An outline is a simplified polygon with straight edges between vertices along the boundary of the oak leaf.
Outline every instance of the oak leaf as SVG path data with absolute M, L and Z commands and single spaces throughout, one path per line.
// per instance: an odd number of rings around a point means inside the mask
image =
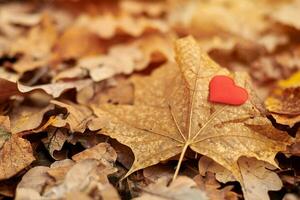
M 174 179 L 177 175 L 182 161 L 186 151 L 189 147 L 196 152 L 210 157 L 233 173 L 237 180 L 241 182 L 242 178 L 237 161 L 240 156 L 249 156 L 268 162 L 276 166 L 274 159 L 277 152 L 285 150 L 290 138 L 284 133 L 275 129 L 261 111 L 261 106 L 244 75 L 239 73 L 232 73 L 213 62 L 206 54 L 202 53 L 196 41 L 190 36 L 177 41 L 175 49 L 178 68 L 172 64 L 160 68 L 150 77 L 135 79 L 135 105 L 94 105 L 93 109 L 98 118 L 90 123 L 90 129 L 101 129 L 101 132 L 130 147 L 135 155 L 135 160 L 127 175 L 138 170 L 165 160 L 181 153 L 175 174 Z M 216 75 L 224 75 L 232 77 L 237 85 L 246 88 L 250 96 L 246 103 L 240 106 L 233 106 L 221 104 L 215 104 L 208 101 L 208 87 L 210 79 Z

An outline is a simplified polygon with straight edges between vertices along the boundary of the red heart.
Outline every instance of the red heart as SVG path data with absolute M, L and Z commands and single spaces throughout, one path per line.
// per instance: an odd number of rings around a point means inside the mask
M 211 80 L 209 86 L 209 101 L 217 103 L 221 103 L 233 105 L 240 105 L 246 102 L 248 98 L 248 93 L 245 89 L 234 84 L 234 82 L 230 77 L 222 75 L 217 75 L 219 76 L 214 76 Z

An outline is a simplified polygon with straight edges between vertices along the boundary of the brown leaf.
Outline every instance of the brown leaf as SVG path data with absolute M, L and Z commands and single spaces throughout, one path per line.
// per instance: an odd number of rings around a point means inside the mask
M 265 102 L 266 108 L 270 111 L 272 115 L 278 123 L 286 125 L 293 126 L 300 121 L 300 73 L 296 73 L 288 79 L 283 81 L 284 80 L 280 81 L 277 87 L 266 100 Z
M 20 92 L 18 90 L 16 83 L 8 80 L 6 79 L 0 78 L 0 102 L 2 102 L 9 99 L 11 96 L 20 94 Z
M 197 188 L 196 187 L 196 183 L 191 179 L 187 177 L 182 176 L 177 179 L 168 186 L 167 185 L 168 182 L 166 178 L 162 178 L 160 179 L 155 183 L 151 184 L 142 190 L 143 190 L 143 194 L 139 197 L 133 199 L 136 200 L 173 200 L 171 199 L 178 200 L 182 199 L 191 200 L 196 200 L 194 199 L 203 200 L 208 200 L 205 193 Z
M 117 17 L 110 13 L 106 13 L 95 17 L 91 17 L 87 15 L 82 15 L 78 18 L 76 22 L 76 26 L 86 29 L 98 35 L 100 38 L 109 39 L 117 35 L 126 34 L 134 37 L 138 37 L 147 32 L 158 32 L 165 33 L 169 30 L 169 26 L 163 21 L 158 19 L 154 19 L 142 17 L 137 18 L 129 15 L 125 13 L 120 13 Z M 105 29 L 101 28 L 105 26 Z
M 27 199 L 31 200 L 40 199 L 64 199 L 69 196 L 74 192 L 78 192 L 82 195 L 93 198 L 91 199 L 100 198 L 106 200 L 118 200 L 119 196 L 113 187 L 109 183 L 106 177 L 108 171 L 105 171 L 106 167 L 102 165 L 98 161 L 90 159 L 83 160 L 75 164 L 63 161 L 56 162 L 56 166 L 52 164 L 51 168 L 47 167 L 36 167 L 29 170 L 17 187 L 17 194 L 16 199 Z M 54 171 L 56 172 L 54 177 L 59 177 L 53 180 L 52 176 Z M 30 182 L 31 178 L 35 180 L 34 182 Z
M 13 38 L 20 35 L 22 32 L 21 28 L 15 25 L 19 25 L 29 27 L 33 26 L 40 22 L 41 18 L 41 17 L 40 13 L 31 13 L 33 6 L 29 4 L 27 4 L 11 3 L 12 4 L 1 5 L 0 12 L 1 12 L 0 27 L 1 33 L 2 33 L 7 37 Z M 15 13 L 19 13 L 16 16 Z
M 89 79 L 84 79 L 86 80 L 82 80 L 67 82 L 60 82 L 48 84 L 32 86 L 27 86 L 20 83 L 18 83 L 18 90 L 23 93 L 27 93 L 29 92 L 36 91 L 40 90 L 50 95 L 54 98 L 58 98 L 61 94 L 67 90 L 74 88 L 78 91 L 87 86 L 91 84 L 93 82 Z
M 67 157 L 66 152 L 59 152 L 62 150 L 63 146 L 67 140 L 69 136 L 67 132 L 58 128 L 51 127 L 47 130 L 48 136 L 48 137 L 43 139 L 42 141 L 44 144 L 44 145 L 49 152 L 50 156 L 56 160 L 61 160 L 66 158 Z
M 16 194 L 16 199 L 20 200 L 31 199 L 39 199 L 41 198 L 40 194 L 43 190 L 45 186 L 51 182 L 51 178 L 47 173 L 47 172 L 49 168 L 44 166 L 38 166 L 31 169 L 23 176 L 21 181 L 20 182 L 17 187 Z
M 231 191 L 233 187 L 229 185 L 221 189 L 218 189 L 222 186 L 216 181 L 214 174 L 209 172 L 203 177 L 200 175 L 196 175 L 198 176 L 194 177 L 194 181 L 197 183 L 198 187 L 206 193 L 210 200 L 236 200 L 238 199 L 237 194 Z
M 1 149 L 3 145 L 10 137 L 10 124 L 9 117 L 5 116 L 0 116 L 0 149 Z
M 43 108 L 39 108 L 26 106 L 20 106 L 15 108 L 10 115 L 11 125 L 11 132 L 14 134 L 32 130 L 38 128 L 41 124 L 43 120 L 45 113 L 46 113 L 54 108 L 54 106 L 53 105 L 49 105 Z
M 77 190 L 81 188 L 88 194 L 88 191 L 92 191 L 93 189 L 100 192 L 100 196 L 102 191 L 105 192 L 105 190 L 110 190 L 115 199 L 119 199 L 114 188 L 110 187 L 108 180 L 106 178 L 107 174 L 98 174 L 101 173 L 101 168 L 98 168 L 98 162 L 94 160 L 84 160 L 74 165 L 66 175 L 65 180 L 59 185 L 52 188 L 44 194 L 49 198 L 60 198 L 69 193 Z M 57 190 L 60 190 L 60 192 L 56 193 Z
M 227 70 L 220 67 L 207 56 L 200 51 L 199 47 L 193 38 L 187 37 L 176 42 L 176 53 L 178 66 L 168 65 L 154 72 L 151 77 L 135 79 L 135 105 L 111 105 L 93 106 L 94 112 L 98 117 L 89 128 L 94 131 L 100 129 L 104 134 L 108 135 L 131 148 L 135 156 L 135 160 L 127 175 L 133 172 L 155 164 L 181 153 L 174 179 L 178 174 L 181 163 L 188 147 L 200 154 L 207 155 L 232 172 L 237 180 L 242 181 L 242 177 L 237 162 L 240 156 L 250 156 L 276 165 L 274 158 L 277 152 L 285 150 L 290 138 L 284 133 L 275 129 L 261 111 L 262 107 L 250 86 L 244 75 L 237 73 L 232 74 Z M 240 106 L 233 106 L 221 104 L 215 104 L 208 101 L 208 87 L 210 79 L 216 75 L 226 75 L 232 77 L 236 84 L 247 89 L 250 96 L 246 103 Z
M 99 143 L 99 144 L 93 147 L 79 153 L 73 156 L 72 157 L 73 160 L 77 162 L 81 160 L 88 159 L 94 159 L 103 161 L 103 163 L 113 163 L 115 162 L 117 158 L 117 154 L 113 148 L 107 143 Z
M 54 60 L 65 60 L 75 58 L 80 58 L 85 56 L 94 55 L 98 53 L 102 53 L 104 50 L 102 46 L 102 42 L 98 36 L 94 33 L 90 31 L 83 27 L 72 26 L 70 27 L 63 31 L 65 32 L 57 39 L 54 49 Z M 82 40 L 86 41 L 83 43 L 78 41 L 82 41 Z
M 273 11 L 275 12 L 270 13 L 270 17 L 277 22 L 278 22 L 285 25 L 293 27 L 299 30 L 300 28 L 300 24 L 298 20 L 296 19 L 299 17 L 299 13 L 298 11 L 300 7 L 300 3 L 298 0 L 294 0 L 290 2 L 278 7 L 278 8 Z
M 91 110 L 88 107 L 81 105 L 76 104 L 69 101 L 61 101 L 51 100 L 51 103 L 56 105 L 67 109 L 67 116 L 64 118 L 59 117 L 61 116 L 56 116 L 57 120 L 62 122 L 62 124 L 66 124 L 68 125 L 71 132 L 79 132 L 83 133 L 87 127 L 87 123 L 93 118 L 92 114 L 93 114 Z M 60 122 L 58 127 L 62 127 Z M 56 126 L 56 123 L 51 125 Z
M 127 79 L 121 78 L 119 79 L 113 79 L 109 85 L 109 83 L 106 85 L 102 87 L 98 87 L 95 91 L 95 96 L 91 99 L 90 103 L 95 104 L 111 103 L 114 104 L 133 104 L 134 98 L 134 91 L 133 84 Z
M 6 141 L 0 150 L 0 180 L 8 179 L 9 178 L 13 176 L 28 166 L 35 160 L 30 142 L 17 136 L 11 136 L 9 140 Z
M 24 55 L 17 63 L 13 65 L 13 69 L 19 73 L 23 73 L 37 68 L 43 66 L 47 64 L 51 57 L 51 51 L 55 41 L 57 37 L 57 31 L 55 26 L 52 20 L 49 15 L 44 15 L 40 25 L 32 28 L 29 33 L 25 36 L 20 38 L 13 43 L 10 48 L 10 55 L 14 55 L 19 53 Z
M 280 190 L 282 186 L 282 183 L 279 177 L 276 173 L 271 171 L 275 167 L 263 161 L 256 160 L 255 158 L 251 158 L 241 157 L 238 162 L 239 167 L 242 178 L 240 182 L 242 186 L 245 200 L 254 200 L 258 199 L 265 200 L 269 200 L 268 190 Z M 208 171 L 211 172 L 216 173 L 216 178 L 221 182 L 225 183 L 229 181 L 234 181 L 234 177 L 233 177 L 231 172 L 221 166 L 210 159 L 206 157 L 202 157 L 199 162 L 200 174 L 204 174 Z
M 56 80 L 67 78 L 77 78 L 86 76 L 88 74 L 96 82 L 104 80 L 112 77 L 118 74 L 131 74 L 135 70 L 142 70 L 148 66 L 152 62 L 156 61 L 173 60 L 173 52 L 169 50 L 171 45 L 170 39 L 165 38 L 161 36 L 155 35 L 150 37 L 146 37 L 129 44 L 115 45 L 111 47 L 106 55 L 98 55 L 86 57 L 79 59 L 78 64 L 74 67 L 63 71 L 57 74 L 55 77 Z

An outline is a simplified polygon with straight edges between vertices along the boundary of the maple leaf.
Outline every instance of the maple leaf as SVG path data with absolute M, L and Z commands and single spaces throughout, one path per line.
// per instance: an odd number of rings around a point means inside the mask
M 186 151 L 189 147 L 196 152 L 208 156 L 232 172 L 236 179 L 240 181 L 241 177 L 237 161 L 240 156 L 249 156 L 268 162 L 276 166 L 274 159 L 277 152 L 285 150 L 290 138 L 283 132 L 276 130 L 260 110 L 261 105 L 258 101 L 244 75 L 239 73 L 231 73 L 226 69 L 220 67 L 201 51 L 195 40 L 191 36 L 177 41 L 175 47 L 178 68 L 171 64 L 159 69 L 150 77 L 134 79 L 136 92 L 135 105 L 120 105 L 116 106 L 107 104 L 99 106 L 93 105 L 94 112 L 99 117 L 90 123 L 90 129 L 101 129 L 103 133 L 130 147 L 135 155 L 135 160 L 127 175 L 135 171 L 168 159 L 173 156 L 181 153 L 174 177 L 175 180 Z M 208 101 L 209 89 L 209 82 L 214 75 L 224 75 L 232 77 L 238 85 L 247 89 L 250 97 L 242 106 L 233 106 L 221 104 L 215 104 Z

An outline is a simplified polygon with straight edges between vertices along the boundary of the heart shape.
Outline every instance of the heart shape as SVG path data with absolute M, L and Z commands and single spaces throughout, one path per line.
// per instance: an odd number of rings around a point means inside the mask
M 216 103 L 220 103 L 232 105 L 240 105 L 246 102 L 248 98 L 248 94 L 247 90 L 243 88 L 236 85 L 235 85 L 234 81 L 230 77 L 222 75 L 217 75 L 212 78 L 209 85 L 209 101 Z

